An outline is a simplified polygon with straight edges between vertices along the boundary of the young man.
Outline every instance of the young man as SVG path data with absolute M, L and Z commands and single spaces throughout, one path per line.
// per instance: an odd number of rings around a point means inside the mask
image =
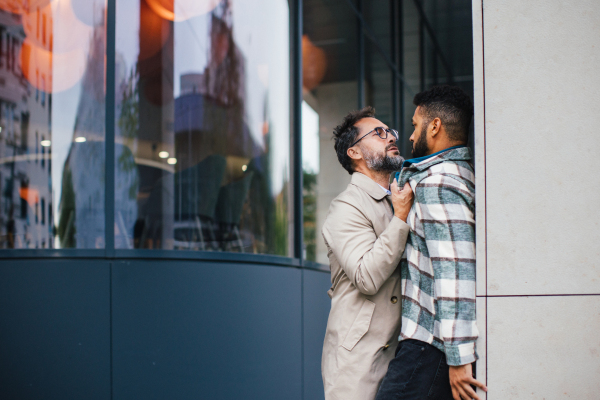
M 326 400 L 373 400 L 390 361 L 393 357 L 400 328 L 400 280 L 399 265 L 409 229 L 405 221 L 412 204 L 413 196 L 409 186 L 400 191 L 395 184 L 389 185 L 391 172 L 399 170 L 403 161 L 396 146 L 397 133 L 375 118 L 373 109 L 368 107 L 349 114 L 335 130 L 335 149 L 340 163 L 352 176 L 351 182 L 345 191 L 332 201 L 322 231 L 328 249 L 332 286 L 328 293 L 332 300 L 322 354 L 322 373 Z
M 423 399 L 428 398 L 442 400 L 479 399 L 471 385 L 487 390 L 483 384 L 473 378 L 472 364 L 477 358 L 475 344 L 477 338 L 475 294 L 475 262 L 474 177 L 470 149 L 466 147 L 473 106 L 467 94 L 457 87 L 441 86 L 417 94 L 413 101 L 417 107 L 413 117 L 414 131 L 410 139 L 413 144 L 413 159 L 404 162 L 402 172 L 397 175 L 400 184 L 409 183 L 415 194 L 415 201 L 408 217 L 410 232 L 406 248 L 406 256 L 401 262 L 402 285 L 402 325 L 396 357 L 390 362 L 388 370 L 377 395 L 377 400 Z

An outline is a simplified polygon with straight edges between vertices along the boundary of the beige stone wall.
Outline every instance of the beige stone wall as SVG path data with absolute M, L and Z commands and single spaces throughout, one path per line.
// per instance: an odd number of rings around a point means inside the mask
M 600 168 L 600 136 L 597 132 L 600 118 L 600 3 L 596 0 L 564 1 L 552 0 L 473 0 L 475 93 L 476 111 L 478 283 L 479 326 L 482 333 L 478 346 L 481 357 L 478 367 L 478 378 L 488 381 L 488 399 L 597 399 L 600 395 L 600 252 L 600 178 L 596 175 Z

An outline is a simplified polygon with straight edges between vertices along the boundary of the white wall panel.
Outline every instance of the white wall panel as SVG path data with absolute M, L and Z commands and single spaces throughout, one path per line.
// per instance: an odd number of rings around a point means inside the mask
M 542 296 L 538 297 L 512 297 L 488 298 L 487 357 L 488 399 L 579 399 L 598 399 L 600 391 L 600 340 L 600 296 Z
M 600 293 L 600 176 L 600 135 L 597 130 L 600 125 L 600 4 L 597 0 L 559 1 L 485 0 L 483 10 L 484 30 L 485 114 L 487 246 L 487 295 L 525 294 Z
M 486 198 L 485 181 L 486 177 L 485 172 L 485 113 L 484 90 L 484 65 L 483 42 L 483 17 L 481 0 L 472 0 L 473 26 L 473 53 L 474 65 L 473 69 L 474 85 L 474 96 L 475 166 L 476 188 L 476 233 L 477 285 L 476 289 L 478 297 L 486 294 L 486 225 L 485 202 Z

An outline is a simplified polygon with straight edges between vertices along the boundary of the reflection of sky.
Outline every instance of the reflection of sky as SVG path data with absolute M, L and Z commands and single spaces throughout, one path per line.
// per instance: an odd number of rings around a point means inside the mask
M 303 169 L 307 172 L 318 174 L 320 169 L 319 156 L 320 151 L 319 150 L 320 145 L 319 136 L 319 118 L 318 113 L 313 110 L 307 103 L 303 101 L 302 106 L 302 151 Z
M 259 8 L 253 0 L 232 0 L 232 9 L 234 40 L 245 58 L 246 94 L 245 105 L 247 122 L 252 136 L 259 145 L 263 146 L 263 124 L 265 117 L 265 107 L 270 130 L 270 147 L 272 194 L 276 195 L 281 191 L 289 173 L 289 134 L 290 130 L 289 115 L 289 50 L 288 39 L 289 25 L 288 4 L 287 0 L 264 0 Z M 63 169 L 73 138 L 73 132 L 81 89 L 81 80 L 69 89 L 53 93 L 52 122 L 52 157 L 53 211 L 56 222 L 59 217 L 59 209 Z M 210 13 L 175 23 L 174 96 L 179 97 L 181 75 L 190 72 L 202 73 L 206 65 L 209 48 L 209 29 Z M 136 65 L 139 48 L 139 0 L 117 0 L 117 27 L 116 48 L 118 55 L 124 60 L 126 75 Z M 74 40 L 67 32 L 72 24 L 62 21 L 55 12 L 54 35 L 54 48 L 61 48 L 61 43 L 69 43 Z M 87 26 L 87 34 L 77 38 L 87 57 L 89 50 L 89 36 L 92 32 L 91 26 Z M 95 1 L 75 10 L 77 17 L 86 22 L 89 16 L 79 14 L 92 12 Z M 65 68 L 60 65 L 54 65 L 55 69 Z M 60 75 L 58 70 L 53 75 Z
M 136 64 L 139 51 L 139 33 L 140 13 L 139 4 L 141 0 L 116 0 L 116 7 L 117 22 L 116 33 L 116 52 L 125 60 L 127 74 Z
M 253 138 L 262 148 L 264 144 L 263 127 L 266 106 L 270 133 L 271 174 L 273 194 L 278 194 L 288 179 L 289 169 L 289 133 L 290 129 L 289 116 L 289 48 L 288 39 L 289 25 L 288 4 L 286 0 L 264 0 L 259 8 L 254 0 L 232 0 L 232 11 L 234 40 L 244 57 L 245 64 L 246 90 L 245 108 L 246 120 Z M 209 29 L 210 13 L 183 21 L 175 23 L 174 32 L 174 97 L 178 98 L 180 91 L 180 78 L 183 73 L 203 73 L 210 49 Z M 136 64 L 139 47 L 138 43 L 139 27 L 139 0 L 122 0 L 117 2 L 117 50 L 124 58 L 127 72 Z
M 289 76 L 289 13 L 287 0 L 263 0 L 258 8 L 256 2 L 251 0 L 239 1 L 234 0 L 232 12 L 235 41 L 246 58 L 246 111 L 250 128 L 254 137 L 260 137 L 264 115 L 265 96 L 268 103 L 268 119 L 270 130 L 271 177 L 273 194 L 280 193 L 284 182 L 288 180 L 290 147 L 289 96 L 290 81 Z
M 175 55 L 174 66 L 174 98 L 179 97 L 180 91 L 180 76 L 187 73 L 202 73 L 208 61 L 208 54 L 210 50 L 209 37 L 209 18 L 205 15 L 181 22 L 175 23 L 174 32 L 174 51 Z
M 81 91 L 81 79 L 65 90 L 60 83 L 68 82 L 74 79 L 67 75 L 74 73 L 83 75 L 83 70 L 74 71 L 72 65 L 65 65 L 65 62 L 76 64 L 76 60 L 71 60 L 59 57 L 54 57 L 52 74 L 56 90 L 52 94 L 52 137 L 51 141 L 52 161 L 53 215 L 56 224 L 59 218 L 59 209 L 62 186 L 62 177 L 65 161 L 72 143 L 77 110 Z M 104 2 L 96 0 L 83 3 L 64 1 L 52 3 L 53 50 L 59 54 L 75 50 L 81 50 L 81 61 L 86 60 L 89 53 L 90 39 L 93 33 L 93 24 L 99 22 L 100 17 L 103 13 Z
M 57 224 L 59 217 L 59 205 L 62 187 L 62 177 L 64 165 L 67 156 L 72 142 L 77 109 L 80 98 L 81 84 L 79 83 L 67 90 L 53 94 L 52 121 L 52 167 L 53 209 L 54 220 Z M 78 166 L 84 168 L 86 166 Z

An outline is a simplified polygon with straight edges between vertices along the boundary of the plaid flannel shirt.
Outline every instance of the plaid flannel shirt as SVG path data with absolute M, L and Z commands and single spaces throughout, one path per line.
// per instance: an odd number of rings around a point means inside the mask
M 408 216 L 408 223 L 411 229 L 401 264 L 402 294 L 402 326 L 399 340 L 414 339 L 429 343 L 444 352 L 449 365 L 463 365 L 471 363 L 477 359 L 475 344 L 477 338 L 475 292 L 475 211 L 474 176 L 470 150 L 467 146 L 449 149 L 407 166 L 397 176 L 400 188 L 408 181 L 415 195 L 414 204 Z

